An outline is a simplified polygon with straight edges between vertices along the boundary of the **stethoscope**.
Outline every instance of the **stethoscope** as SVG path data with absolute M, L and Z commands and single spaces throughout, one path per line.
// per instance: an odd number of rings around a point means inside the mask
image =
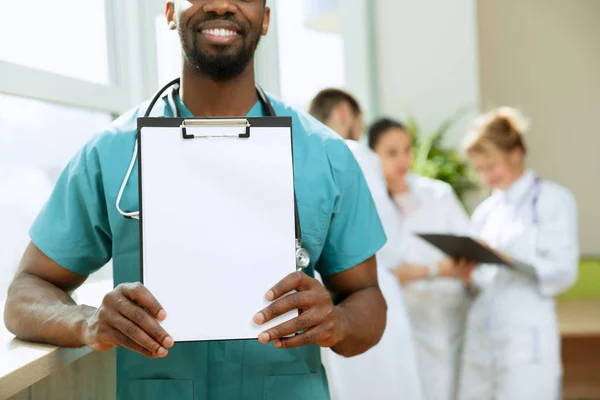
M 516 223 L 521 213 L 528 204 L 532 207 L 532 220 L 534 227 L 538 225 L 539 219 L 537 209 L 537 205 L 541 191 L 541 179 L 536 175 L 534 181 L 521 196 L 512 210 L 512 215 L 501 222 L 499 227 L 493 231 L 496 231 L 492 238 L 486 238 L 489 244 L 495 247 L 501 245 L 504 238 L 506 228 L 510 225 Z M 484 280 L 488 283 L 492 281 L 494 277 L 499 270 L 494 268 L 491 272 L 480 279 Z M 486 213 L 483 219 L 488 222 L 490 215 L 500 203 L 501 199 L 498 199 L 493 206 Z M 476 296 L 479 291 L 471 287 L 467 289 L 470 296 Z M 533 244 L 537 249 L 537 234 Z M 490 323 L 488 318 L 488 324 Z
M 535 176 L 533 184 L 526 191 L 522 196 L 517 203 L 514 208 L 514 213 L 513 218 L 517 218 L 520 213 L 527 204 L 529 199 L 532 208 L 533 224 L 538 225 L 537 205 L 541 189 L 541 179 L 537 176 Z
M 152 99 L 145 113 L 144 118 L 148 118 L 153 108 L 164 92 L 171 88 L 167 96 L 167 102 L 175 118 L 181 118 L 180 112 L 175 100 L 175 96 L 180 86 L 181 82 L 180 78 L 176 78 L 159 90 Z M 310 254 L 302 245 L 301 229 L 296 195 L 294 191 L 295 232 L 296 242 L 296 251 L 295 255 L 296 261 L 296 268 L 298 271 L 308 267 L 310 263 Z M 120 204 L 122 196 L 135 164 L 137 158 L 138 148 L 138 140 L 136 136 L 134 148 L 131 160 L 125 177 L 120 188 L 116 201 L 116 208 L 119 213 L 126 218 L 131 219 L 140 219 L 140 211 L 130 212 L 124 211 L 120 208 Z M 262 89 L 257 84 L 256 90 L 259 100 L 265 110 L 268 117 L 275 117 L 276 113 L 270 101 Z

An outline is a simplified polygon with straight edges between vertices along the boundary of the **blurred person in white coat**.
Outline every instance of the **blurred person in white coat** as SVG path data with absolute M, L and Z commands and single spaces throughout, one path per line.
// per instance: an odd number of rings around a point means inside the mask
M 366 145 L 359 143 L 362 132 L 362 114 L 358 102 L 347 92 L 337 89 L 327 89 L 320 92 L 312 101 L 309 112 L 344 138 L 355 156 L 362 170 L 373 197 L 387 237 L 387 243 L 377 254 L 378 273 L 379 283 L 388 306 L 386 329 L 380 342 L 366 353 L 352 358 L 344 358 L 327 349 L 322 350 L 323 362 L 327 372 L 332 400 L 363 400 L 367 399 L 388 400 L 396 399 L 423 400 L 421 384 L 419 379 L 412 335 L 400 285 L 391 270 L 400 262 L 402 249 L 400 241 L 401 219 L 387 192 L 380 160 Z
M 387 190 L 396 204 L 396 212 L 403 216 L 401 262 L 397 262 L 394 272 L 403 287 L 404 295 L 416 343 L 416 351 L 425 400 L 451 400 L 455 398 L 459 373 L 459 367 L 465 321 L 471 298 L 463 281 L 469 277 L 474 265 L 459 268 L 441 252 L 417 236 L 416 233 L 431 233 L 465 235 L 469 231 L 470 219 L 451 186 L 444 182 L 409 173 L 413 164 L 413 153 L 411 137 L 407 129 L 401 122 L 387 118 L 382 118 L 372 124 L 369 130 L 369 147 L 377 153 L 382 161 L 387 185 Z
M 559 329 L 554 297 L 571 287 L 578 275 L 579 248 L 576 200 L 570 191 L 557 183 L 544 179 L 524 164 L 527 150 L 524 138 L 528 123 L 516 109 L 503 107 L 478 117 L 465 140 L 464 147 L 469 158 L 486 183 L 494 189 L 493 194 L 477 208 L 473 216 L 472 234 L 497 252 L 512 267 L 482 265 L 473 273 L 473 282 L 480 291 L 471 309 L 468 319 L 459 400 L 555 400 L 561 398 L 561 381 L 562 373 Z

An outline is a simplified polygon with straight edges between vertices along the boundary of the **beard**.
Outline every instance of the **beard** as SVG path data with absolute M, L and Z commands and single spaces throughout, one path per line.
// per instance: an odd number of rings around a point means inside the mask
M 209 50 L 203 49 L 199 41 L 199 34 L 196 29 L 191 33 L 187 32 L 192 36 L 186 39 L 186 32 L 179 31 L 185 60 L 200 73 L 209 77 L 213 80 L 218 82 L 229 81 L 239 76 L 247 67 L 252 60 L 261 38 L 261 32 L 251 32 L 249 26 L 236 20 L 235 22 L 242 28 L 242 32 L 238 33 L 242 36 L 242 45 L 233 50 L 227 47 L 222 47 L 214 46 Z M 229 19 L 226 17 L 222 17 L 218 19 Z M 205 22 L 205 20 L 199 22 Z

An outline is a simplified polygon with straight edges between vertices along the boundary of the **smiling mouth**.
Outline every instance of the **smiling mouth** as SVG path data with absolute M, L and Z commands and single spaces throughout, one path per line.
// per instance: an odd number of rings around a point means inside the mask
M 222 37 L 226 37 L 237 36 L 238 34 L 237 32 L 227 29 L 203 29 L 201 32 L 204 34 L 213 36 Z

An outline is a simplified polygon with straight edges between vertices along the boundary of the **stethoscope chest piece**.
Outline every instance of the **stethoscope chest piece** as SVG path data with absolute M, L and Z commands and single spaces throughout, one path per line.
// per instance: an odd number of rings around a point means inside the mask
M 310 255 L 308 251 L 304 248 L 300 246 L 296 246 L 296 266 L 298 271 L 302 270 L 306 268 L 310 265 Z

